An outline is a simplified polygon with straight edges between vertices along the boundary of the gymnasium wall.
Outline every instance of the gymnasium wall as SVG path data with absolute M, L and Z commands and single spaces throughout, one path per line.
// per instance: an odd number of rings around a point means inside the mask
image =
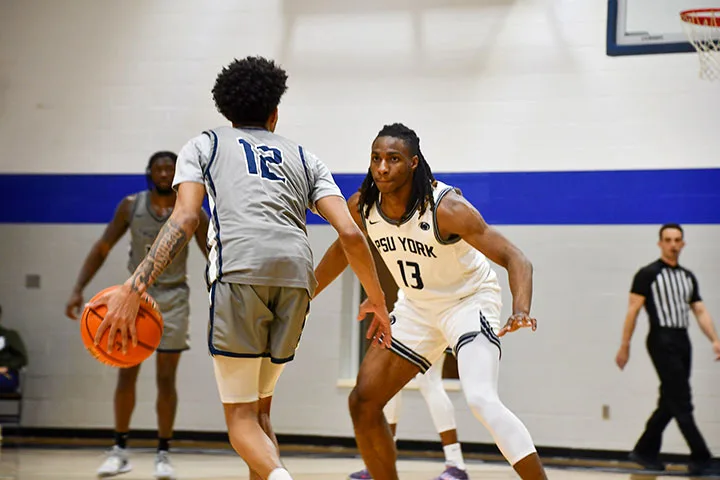
M 598 449 L 631 449 L 656 401 L 657 380 L 644 348 L 646 316 L 640 318 L 628 366 L 622 374 L 614 364 L 632 274 L 657 257 L 657 227 L 666 220 L 686 223 L 687 248 L 681 261 L 696 273 L 709 310 L 720 319 L 720 208 L 716 116 L 720 89 L 697 79 L 697 58 L 688 54 L 606 58 L 604 2 L 459 0 L 333 2 L 328 0 L 219 0 L 206 5 L 186 0 L 108 2 L 33 0 L 4 0 L 0 17 L 0 221 L 0 300 L 5 324 L 21 331 L 29 349 L 24 426 L 110 428 L 116 372 L 95 362 L 82 348 L 76 325 L 63 316 L 64 305 L 84 257 L 122 196 L 145 187 L 141 173 L 151 152 L 163 149 L 179 150 L 187 139 L 224 121 L 214 110 L 210 92 L 217 70 L 233 58 L 257 53 L 278 59 L 290 74 L 288 94 L 282 101 L 278 133 L 300 140 L 326 162 L 347 194 L 352 193 L 367 166 L 370 141 L 385 122 L 403 121 L 419 133 L 424 154 L 440 178 L 457 183 L 485 216 L 524 250 L 535 265 L 534 313 L 540 324 L 536 333 L 521 331 L 505 338 L 500 391 L 505 402 L 525 421 L 538 445 Z M 314 302 L 296 361 L 289 365 L 277 389 L 273 418 L 278 433 L 352 437 L 346 401 L 354 371 L 349 349 L 358 285 L 348 272 Z M 202 279 L 203 259 L 194 243 L 190 257 L 193 349 L 180 361 L 178 430 L 223 431 L 224 424 L 206 345 L 207 298 Z M 695 348 L 693 382 L 697 419 L 714 453 L 720 452 L 720 389 L 710 347 L 695 323 L 690 330 Z M 427 410 L 417 390 L 406 391 L 399 438 L 437 440 Z M 151 361 L 142 367 L 133 428 L 154 429 L 154 367 Z M 85 295 L 126 279 L 127 239 L 120 241 Z M 465 407 L 460 392 L 453 390 L 461 441 L 490 443 L 490 436 Z M 314 216 L 309 234 L 318 261 L 335 234 Z M 664 452 L 688 452 L 674 423 L 665 435 Z M 40 288 L 26 288 L 26 275 L 40 275 Z M 602 405 L 610 406 L 610 419 L 602 419 Z M 505 288 L 505 313 L 509 313 L 509 291 Z

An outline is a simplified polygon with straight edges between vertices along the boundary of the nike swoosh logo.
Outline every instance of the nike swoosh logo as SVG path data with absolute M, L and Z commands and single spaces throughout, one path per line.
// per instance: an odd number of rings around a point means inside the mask
M 371 221 L 367 221 L 369 222 L 369 224 L 373 225 L 379 223 L 379 221 L 374 221 L 376 222 Z

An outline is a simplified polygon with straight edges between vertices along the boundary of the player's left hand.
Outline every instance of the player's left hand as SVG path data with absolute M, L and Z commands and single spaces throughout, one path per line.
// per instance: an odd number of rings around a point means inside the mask
M 716 358 L 715 359 L 716 361 L 720 361 L 720 341 L 717 341 L 712 343 L 713 351 L 714 353 Z
M 104 332 L 108 330 L 108 341 L 107 348 L 108 352 L 112 351 L 116 336 L 119 332 L 121 341 L 121 349 L 124 354 L 127 353 L 128 339 L 128 333 L 133 346 L 137 346 L 137 339 L 136 320 L 140 305 L 141 299 L 140 295 L 136 292 L 132 291 L 129 286 L 123 285 L 108 293 L 93 303 L 93 306 L 100 305 L 107 305 L 107 311 L 103 320 L 97 330 L 94 341 L 95 345 L 98 345 Z
M 498 332 L 498 337 L 501 337 L 508 333 L 513 332 L 521 328 L 526 328 L 530 327 L 534 332 L 537 328 L 537 323 L 536 319 L 529 316 L 529 314 L 523 312 L 514 314 L 510 317 L 504 327 Z
M 373 314 L 372 320 L 366 334 L 366 338 L 376 340 L 381 347 L 386 348 L 390 348 L 391 344 L 391 321 L 385 304 L 384 302 L 372 303 L 368 297 L 360 306 L 359 313 L 357 317 L 358 321 L 362 321 L 368 314 Z

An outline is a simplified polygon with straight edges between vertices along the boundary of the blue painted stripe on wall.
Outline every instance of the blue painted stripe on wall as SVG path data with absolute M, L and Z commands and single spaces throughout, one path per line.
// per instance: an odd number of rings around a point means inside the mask
M 720 169 L 559 172 L 457 173 L 437 174 L 438 179 L 461 188 L 464 194 L 482 213 L 489 223 L 506 225 L 651 224 L 674 222 L 689 224 L 720 224 Z M 146 188 L 144 175 L 93 174 L 89 175 L 48 174 L 0 174 L 0 197 L 3 207 L 0 211 L 0 223 L 105 223 L 110 220 L 117 204 L 123 196 Z M 356 191 L 365 175 L 359 174 L 337 174 L 335 178 L 346 197 Z M 308 219 L 311 224 L 323 223 L 323 219 L 311 214 Z

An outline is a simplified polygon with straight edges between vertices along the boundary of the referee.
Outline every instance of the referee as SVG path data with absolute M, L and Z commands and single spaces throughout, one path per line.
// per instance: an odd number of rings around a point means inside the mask
M 691 346 L 687 330 L 689 323 L 689 310 L 693 312 L 703 333 L 710 339 L 716 360 L 720 360 L 720 342 L 711 317 L 701 299 L 697 279 L 691 271 L 678 265 L 679 254 L 684 246 L 683 229 L 679 224 L 665 224 L 660 228 L 658 244 L 661 251 L 661 258 L 638 270 L 633 280 L 621 344 L 615 361 L 620 369 L 624 368 L 629 358 L 631 339 L 640 309 L 644 306 L 651 323 L 646 343 L 648 351 L 660 380 L 660 395 L 656 409 L 647 421 L 646 428 L 630 455 L 630 459 L 647 469 L 664 470 L 665 466 L 658 459 L 664 430 L 671 420 L 675 419 L 691 451 L 689 473 L 693 475 L 712 473 L 718 468 L 711 463 L 711 454 L 694 420 L 690 386 Z

